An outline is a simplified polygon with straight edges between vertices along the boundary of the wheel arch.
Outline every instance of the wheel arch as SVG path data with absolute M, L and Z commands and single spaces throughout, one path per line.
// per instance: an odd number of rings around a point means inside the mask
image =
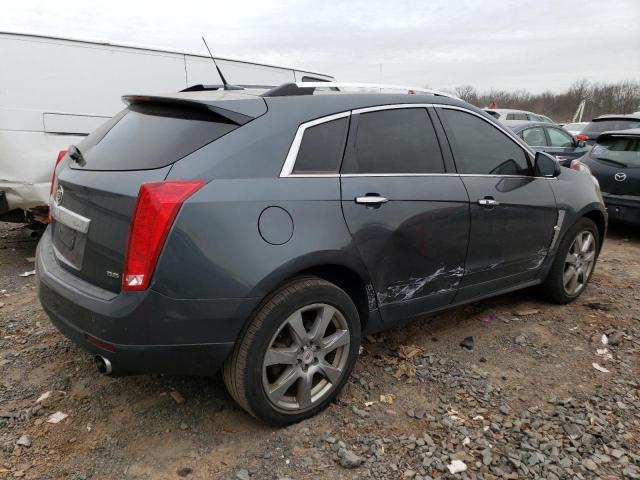
M 601 211 L 597 209 L 593 209 L 587 211 L 583 213 L 582 217 L 587 218 L 593 221 L 598 229 L 599 239 L 599 249 L 601 249 L 606 235 L 607 225 L 607 220 L 605 214 Z
M 371 311 L 377 309 L 377 302 L 375 296 L 375 292 L 365 268 L 357 262 L 345 259 L 343 255 L 336 255 L 332 253 L 326 253 L 312 258 L 304 257 L 288 263 L 262 280 L 254 289 L 252 296 L 261 296 L 266 298 L 273 292 L 292 279 L 300 276 L 311 275 L 325 280 L 336 285 L 347 293 L 354 303 L 360 316 L 362 331 L 364 331 L 371 317 Z

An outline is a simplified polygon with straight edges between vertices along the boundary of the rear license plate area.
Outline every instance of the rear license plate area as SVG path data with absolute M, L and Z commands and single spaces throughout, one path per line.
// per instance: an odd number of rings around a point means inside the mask
M 54 225 L 53 238 L 54 250 L 57 258 L 69 266 L 77 270 L 81 270 L 82 266 L 82 261 L 86 244 L 86 235 L 76 230 L 69 228 L 57 220 Z

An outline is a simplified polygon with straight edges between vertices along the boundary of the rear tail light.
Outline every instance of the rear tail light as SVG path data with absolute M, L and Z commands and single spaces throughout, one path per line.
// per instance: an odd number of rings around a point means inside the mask
M 50 196 L 53 192 L 53 191 L 56 175 L 56 171 L 57 167 L 61 161 L 67 153 L 67 150 L 60 150 L 58 154 L 54 167 L 51 181 L 50 190 Z
M 577 141 L 586 141 L 590 139 L 591 138 L 587 135 L 579 134 L 574 136 Z
M 52 196 L 56 177 L 56 171 L 59 164 L 64 157 L 67 153 L 67 150 L 61 150 L 58 154 L 54 167 L 51 180 L 50 191 L 50 198 Z M 49 210 L 47 222 L 51 224 L 51 211 Z
M 585 171 L 591 173 L 591 172 L 590 168 L 579 160 L 577 159 L 573 159 L 575 160 L 572 160 L 570 165 L 570 169 L 577 171 Z
M 122 290 L 139 291 L 147 288 L 169 231 L 184 201 L 206 183 L 202 179 L 191 181 L 172 181 L 145 183 L 141 185 L 131 223 L 127 253 L 125 261 Z

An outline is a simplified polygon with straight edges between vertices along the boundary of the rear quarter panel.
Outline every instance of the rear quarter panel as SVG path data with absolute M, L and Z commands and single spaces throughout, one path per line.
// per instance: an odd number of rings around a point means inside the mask
M 281 282 L 295 273 L 317 265 L 338 264 L 354 269 L 362 278 L 366 278 L 365 270 L 354 247 L 343 217 L 340 204 L 339 182 L 337 178 L 293 178 L 221 179 L 211 181 L 183 206 L 157 265 L 152 288 L 173 298 L 227 298 L 262 297 L 278 286 Z M 290 239 L 281 245 L 275 245 L 263 240 L 259 227 L 259 219 L 262 212 L 269 207 L 278 207 L 285 210 L 291 218 L 292 228 Z M 288 228 L 284 225 L 271 225 L 275 228 Z

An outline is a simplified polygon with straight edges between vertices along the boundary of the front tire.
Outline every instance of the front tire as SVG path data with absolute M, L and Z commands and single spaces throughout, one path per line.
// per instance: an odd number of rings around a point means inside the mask
M 356 362 L 360 343 L 361 332 L 359 315 L 353 302 L 347 294 L 337 286 L 317 277 L 300 277 L 284 285 L 266 299 L 239 338 L 232 354 L 223 367 L 223 378 L 230 394 L 242 408 L 255 417 L 273 425 L 282 426 L 297 422 L 314 415 L 326 407 L 338 394 L 346 382 Z
M 597 226 L 593 221 L 587 218 L 582 218 L 572 226 L 564 237 L 558 249 L 551 269 L 545 281 L 541 286 L 541 291 L 548 300 L 558 304 L 567 304 L 579 297 L 584 290 L 594 270 L 601 243 Z

